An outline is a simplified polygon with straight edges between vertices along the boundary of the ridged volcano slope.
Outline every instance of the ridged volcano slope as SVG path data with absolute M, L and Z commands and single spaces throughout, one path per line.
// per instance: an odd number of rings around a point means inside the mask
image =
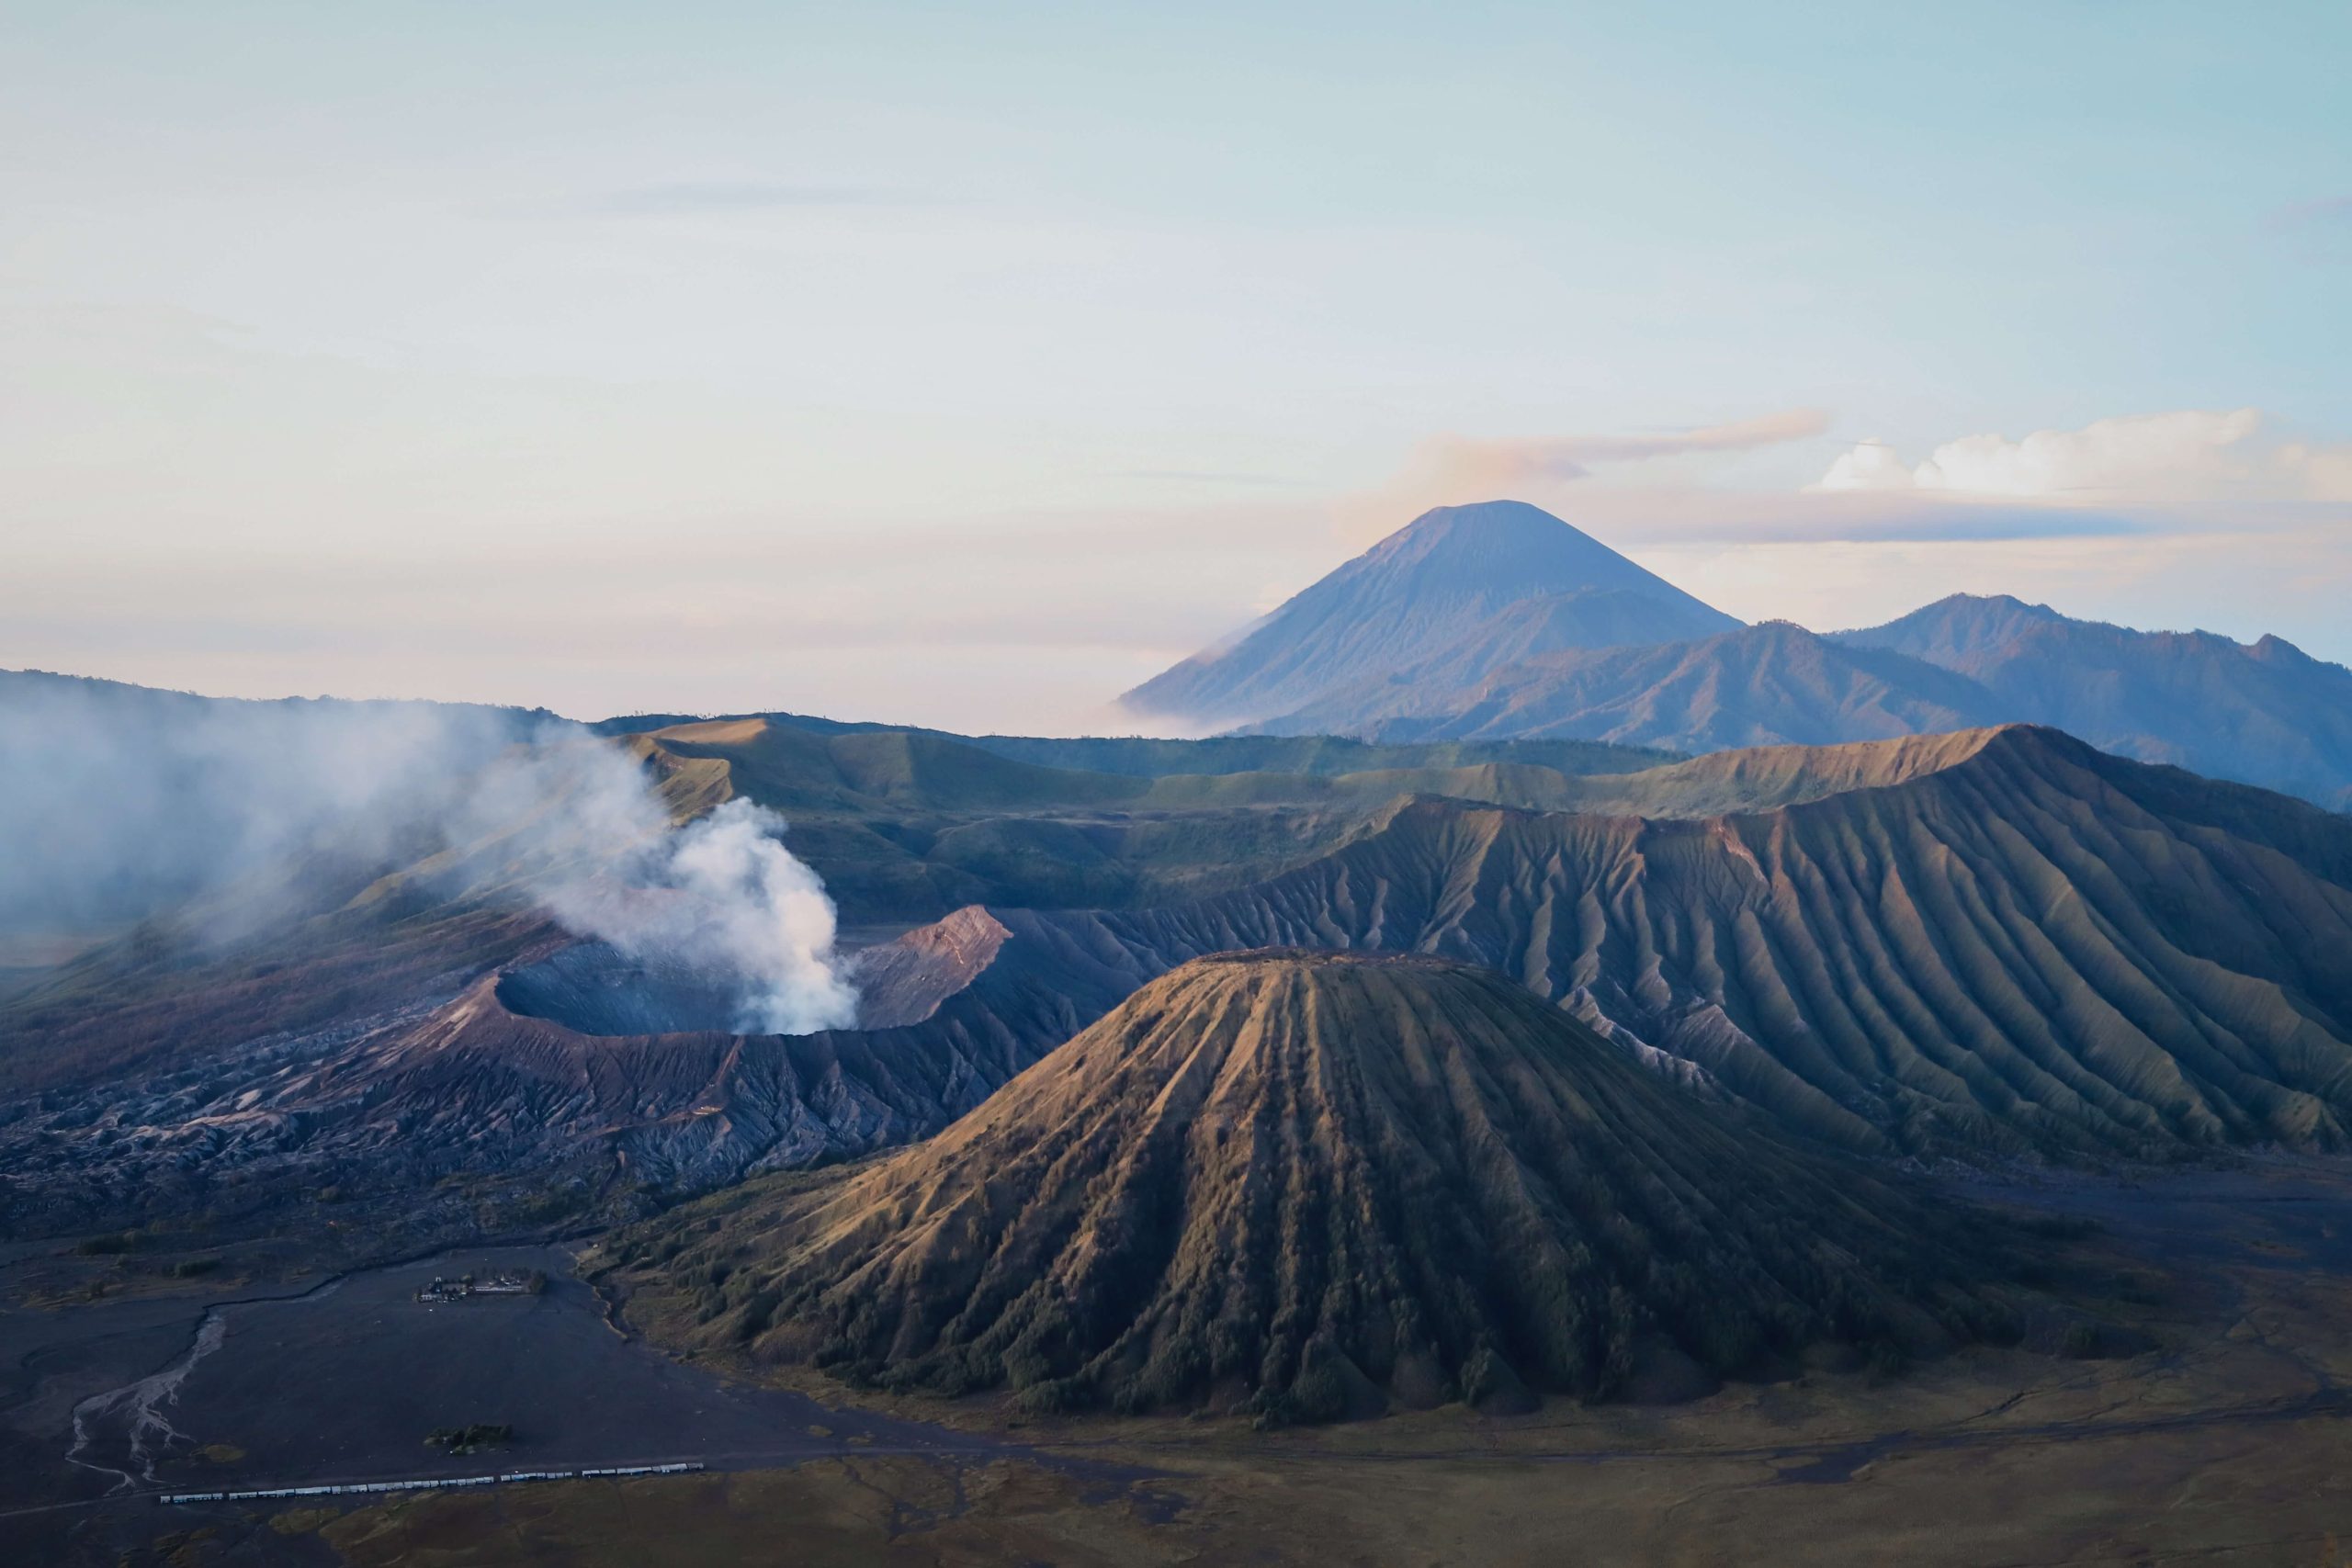
M 1154 911 L 1067 917 L 1072 950 L 1125 953 L 1151 972 L 1203 952 L 1292 944 L 1433 953 L 1493 965 L 1634 1046 L 1696 1065 L 1717 1085 L 1815 1135 L 1859 1148 L 1913 1152 L 2009 1151 L 2161 1156 L 2190 1145 L 2345 1145 L 2352 1122 L 2352 822 L 2286 797 L 2110 757 L 2052 730 L 2015 728 L 1982 733 L 1927 771 L 1782 808 L 1692 820 L 1523 812 L 1427 801 L 1400 810 L 1381 830 L 1300 869 L 1238 892 Z
M 1237 1405 L 1274 1420 L 1321 1420 L 1455 1398 L 1523 1404 L 1531 1388 L 1599 1398 L 1621 1392 L 1644 1366 L 1730 1373 L 1818 1341 L 1917 1343 L 1997 1328 L 2005 1317 L 1963 1276 L 1987 1248 L 1974 1224 L 1839 1161 L 1797 1151 L 1657 1076 L 1501 976 L 1434 959 L 1282 952 L 1206 957 L 1150 984 L 933 1141 L 834 1180 L 741 1208 L 715 1234 L 673 1221 L 696 1245 L 669 1262 L 673 1280 L 725 1280 L 699 1335 L 902 1388 L 950 1393 L 1010 1384 L 1035 1407 Z

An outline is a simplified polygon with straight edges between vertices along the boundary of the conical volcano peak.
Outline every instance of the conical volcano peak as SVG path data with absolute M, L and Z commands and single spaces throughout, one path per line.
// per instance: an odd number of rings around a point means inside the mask
M 1984 1251 L 1969 1222 L 1857 1168 L 1758 1134 L 1494 972 L 1437 958 L 1282 950 L 1197 959 L 1152 982 L 931 1143 L 826 1183 L 742 1206 L 669 1265 L 677 1280 L 723 1256 L 739 1277 L 702 1332 L 889 1387 L 945 1393 L 1007 1387 L 1034 1407 L 1229 1407 L 1275 1421 L 1331 1419 L 1453 1400 L 1521 1407 L 1538 1391 L 1596 1398 L 1638 1391 L 1663 1375 L 1690 1389 L 1823 1340 L 1934 1343 L 1996 1325 L 2001 1314 L 1962 1273 Z
M 1524 637 L 1498 634 L 1495 622 L 1502 611 L 1549 600 L 1542 647 L 1598 647 L 1683 640 L 1736 628 L 1740 625 L 1547 512 L 1522 502 L 1501 500 L 1429 511 L 1291 599 L 1234 643 L 1196 655 L 1125 694 L 1129 708 L 1198 723 L 1247 722 L 1290 711 L 1331 690 L 1385 676 L 1441 654 L 1477 673 L 1531 650 Z
M 1482 554 L 1496 561 L 1517 560 L 1554 570 L 1577 560 L 1589 570 L 1612 576 L 1632 564 L 1585 533 L 1543 509 L 1511 499 L 1431 508 L 1371 547 L 1363 559 L 1387 562 L 1421 558 L 1442 553 Z M 1606 585 L 1579 578 L 1573 586 L 1594 587 Z

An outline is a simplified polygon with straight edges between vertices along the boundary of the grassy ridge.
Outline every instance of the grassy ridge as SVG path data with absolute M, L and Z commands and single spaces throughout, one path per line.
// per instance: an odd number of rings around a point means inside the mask
M 1929 772 L 1981 743 L 1984 732 L 1820 750 L 1795 748 L 1688 761 L 1576 742 L 1379 748 L 1326 738 L 1242 738 L 1194 742 L 1143 740 L 1035 742 L 1029 750 L 1055 765 L 998 754 L 989 742 L 922 732 L 753 717 L 689 723 L 631 735 L 628 743 L 654 767 L 691 777 L 711 799 L 744 794 L 791 817 L 795 850 L 817 866 L 853 919 L 925 919 L 975 901 L 1041 908 L 1145 906 L 1264 878 L 1355 839 L 1401 802 L 1419 795 L 1541 810 L 1686 815 L 1777 805 Z M 1101 773 L 1059 765 L 1090 759 L 1123 764 Z M 1190 772 L 1159 772 L 1159 762 L 1215 762 Z

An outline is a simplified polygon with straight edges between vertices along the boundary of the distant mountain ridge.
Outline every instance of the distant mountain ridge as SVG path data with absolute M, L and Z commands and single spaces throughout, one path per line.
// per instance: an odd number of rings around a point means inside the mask
M 1264 727 L 1279 732 L 1348 732 L 1390 743 L 1566 736 L 1619 742 L 1630 737 L 1686 752 L 1758 746 L 1828 744 L 1977 728 L 1999 721 L 1986 694 L 1966 678 L 1891 651 L 1843 646 L 1787 622 L 1767 622 L 1697 641 L 1641 647 L 1555 651 L 1500 667 L 1472 682 L 1453 684 L 1442 661 L 1346 688 Z
M 2352 807 L 2352 669 L 2312 657 L 2274 635 L 2245 645 L 2211 632 L 2144 631 L 2074 618 L 2008 597 L 1956 594 L 1881 626 L 1834 635 L 1846 647 L 1885 649 L 1964 675 L 1984 688 L 2000 717 L 2050 724 L 2120 754 L 2292 793 L 2340 810 Z
M 1984 657 L 2000 649 L 2012 647 L 2048 627 L 2074 623 L 2047 604 L 2030 604 L 2007 594 L 1984 595 L 1954 593 L 1881 626 L 1826 634 L 1843 644 L 1888 649 L 1973 677 L 1982 671 Z
M 2152 632 L 2081 620 L 2006 595 L 1955 594 L 1883 626 L 1822 635 L 1783 621 L 1727 628 L 1705 637 L 1618 646 L 1578 644 L 1552 629 L 1553 605 L 1540 594 L 1508 604 L 1445 649 L 1332 685 L 1282 713 L 1241 727 L 1241 733 L 1272 736 L 1336 735 L 1386 745 L 1576 739 L 1692 751 L 1790 744 L 1822 745 L 2014 723 L 2051 725 L 2117 754 L 2292 794 L 2335 810 L 2352 809 L 2352 670 L 2314 658 L 2274 635 L 2245 645 L 2210 632 Z
M 1523 502 L 1500 501 L 1431 510 L 1283 604 L 1228 646 L 1202 652 L 1125 694 L 1120 701 L 1131 712 L 1222 728 L 1288 712 L 1339 686 L 1378 677 L 1445 652 L 1457 669 L 1479 672 L 1532 651 L 1679 640 L 1731 629 L 1739 624 L 1545 512 Z M 1496 616 L 1518 611 L 1496 634 Z

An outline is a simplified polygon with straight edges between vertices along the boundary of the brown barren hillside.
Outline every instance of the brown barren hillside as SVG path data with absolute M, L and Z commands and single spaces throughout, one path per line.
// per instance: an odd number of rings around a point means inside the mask
M 946 1393 L 1009 1385 L 1036 1408 L 1212 1404 L 1278 1421 L 1368 1416 L 1396 1403 L 1523 1404 L 1531 1389 L 1600 1398 L 1663 1379 L 1688 1390 L 1822 1341 L 1915 1346 L 2004 1327 L 2009 1319 L 1979 1288 L 1988 1244 L 1972 1218 L 1934 1206 L 1846 1162 L 1798 1151 L 1637 1066 L 1579 1023 L 1492 972 L 1431 959 L 1295 952 L 1220 955 L 1192 963 L 1148 986 L 933 1141 L 844 1176 L 738 1205 L 715 1229 L 691 1212 L 623 1245 L 624 1258 L 664 1258 L 648 1290 L 683 1289 L 700 1302 L 694 1339 L 830 1367 L 856 1380 Z

